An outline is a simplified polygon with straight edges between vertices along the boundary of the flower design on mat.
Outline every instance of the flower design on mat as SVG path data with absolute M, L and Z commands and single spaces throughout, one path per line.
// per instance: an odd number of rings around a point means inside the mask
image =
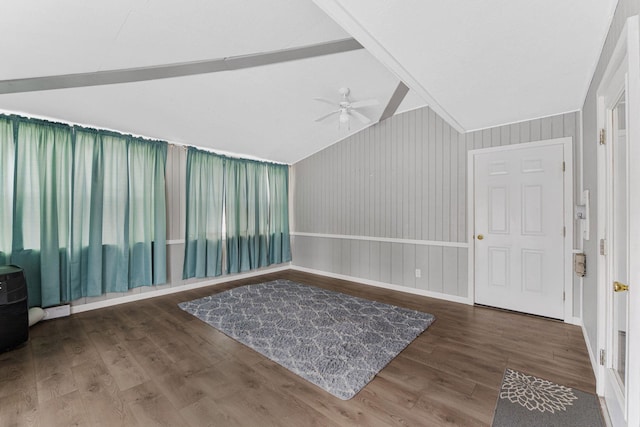
M 507 399 L 513 403 L 519 404 L 531 411 L 537 410 L 541 412 L 547 411 L 553 413 L 557 411 L 565 411 L 567 406 L 571 406 L 578 398 L 573 392 L 571 388 L 556 384 L 552 382 L 532 376 L 527 375 L 507 368 L 500 393 L 500 399 Z

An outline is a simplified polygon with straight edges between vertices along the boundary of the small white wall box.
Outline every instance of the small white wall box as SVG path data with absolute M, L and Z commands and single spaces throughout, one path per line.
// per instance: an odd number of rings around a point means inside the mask
M 584 277 L 586 274 L 586 254 L 584 253 L 578 253 L 574 255 L 574 270 L 578 277 Z
M 48 320 L 61 317 L 65 317 L 70 315 L 70 305 L 62 305 L 58 306 L 49 307 L 44 309 L 44 320 Z

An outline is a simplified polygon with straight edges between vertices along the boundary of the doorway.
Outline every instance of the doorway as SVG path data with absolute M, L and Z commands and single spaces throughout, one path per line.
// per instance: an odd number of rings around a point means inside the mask
M 564 320 L 572 317 L 571 253 L 572 249 L 572 202 L 571 137 L 473 151 L 469 153 L 470 179 L 470 229 L 474 235 L 470 247 L 472 263 L 470 267 L 474 302 L 480 304 Z
M 640 70 L 638 17 L 632 17 L 627 21 L 598 90 L 598 128 L 600 132 L 600 144 L 598 148 L 598 236 L 599 240 L 598 279 L 598 346 L 600 353 L 597 386 L 598 394 L 603 396 L 610 419 L 614 427 L 639 424 L 640 416 L 638 405 L 640 398 L 640 364 L 637 359 L 640 337 L 636 328 L 630 327 L 639 324 L 638 309 L 639 298 L 637 284 L 640 279 L 640 271 L 635 262 L 640 255 L 640 227 L 636 224 L 640 214 L 640 174 L 636 165 L 640 159 L 640 125 L 637 118 L 640 105 Z

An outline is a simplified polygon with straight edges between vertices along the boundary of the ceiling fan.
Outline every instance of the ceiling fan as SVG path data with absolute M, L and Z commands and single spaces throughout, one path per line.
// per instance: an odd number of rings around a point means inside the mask
M 355 117 L 364 124 L 372 123 L 370 119 L 355 109 L 363 107 L 378 105 L 378 101 L 374 99 L 352 102 L 349 96 L 350 92 L 349 88 L 344 87 L 339 89 L 338 93 L 342 96 L 338 103 L 324 98 L 312 98 L 315 100 L 337 107 L 337 109 L 325 115 L 320 117 L 315 120 L 317 122 L 324 120 L 333 115 L 338 114 L 339 120 L 339 124 L 349 124 L 351 115 Z

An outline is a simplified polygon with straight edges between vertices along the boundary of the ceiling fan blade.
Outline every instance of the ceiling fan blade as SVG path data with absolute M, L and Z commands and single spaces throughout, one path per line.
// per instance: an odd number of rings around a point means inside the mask
M 339 103 L 323 98 L 315 97 L 317 98 L 313 98 L 314 100 L 328 104 L 334 106 L 335 106 Z
M 357 111 L 353 110 L 351 110 L 348 112 L 357 118 L 364 124 L 368 124 L 372 121 L 371 120 L 362 114 Z
M 352 108 L 357 108 L 370 106 L 374 106 L 379 104 L 379 101 L 375 99 L 371 99 L 369 100 L 368 100 L 352 102 L 351 105 Z
M 321 121 L 335 114 L 337 114 L 341 112 L 341 110 L 338 110 L 334 111 L 318 118 L 314 120 L 317 122 Z

